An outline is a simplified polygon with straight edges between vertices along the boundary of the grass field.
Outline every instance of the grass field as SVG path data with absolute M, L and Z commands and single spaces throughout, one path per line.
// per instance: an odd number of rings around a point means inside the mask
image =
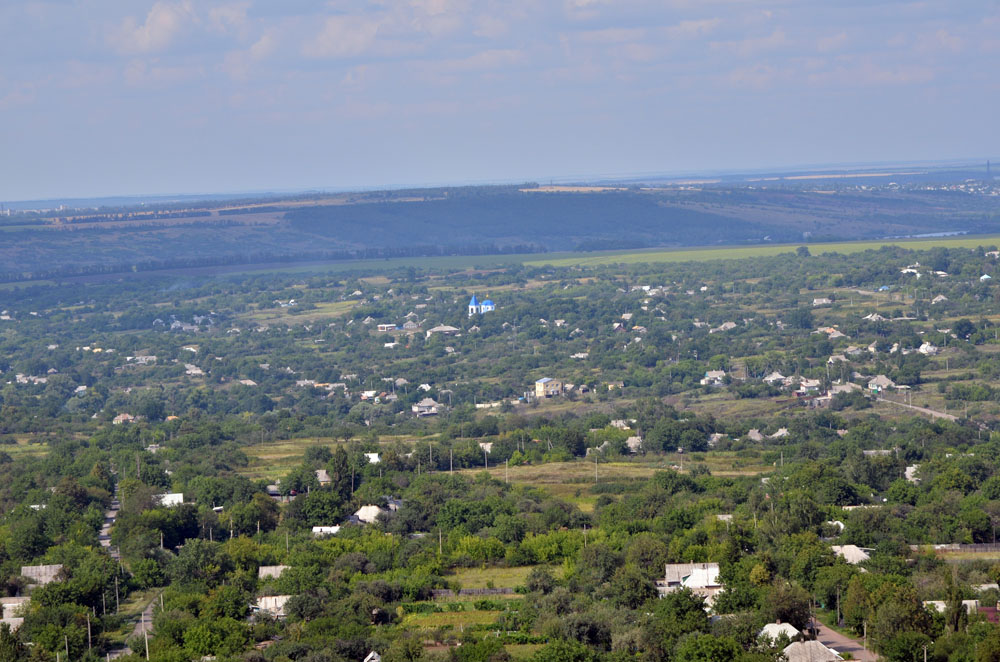
M 30 435 L 20 435 L 15 436 L 16 444 L 10 444 L 0 445 L 0 451 L 4 452 L 16 459 L 19 458 L 43 456 L 48 453 L 49 448 L 47 443 L 35 441 Z
M 423 614 L 407 614 L 403 620 L 403 625 L 408 628 L 417 628 L 430 629 L 449 626 L 459 629 L 464 626 L 488 624 L 493 623 L 499 615 L 499 611 L 476 611 L 468 610 L 456 612 L 439 612 Z
M 458 270 L 494 267 L 510 264 L 523 264 L 527 266 L 582 266 L 732 259 L 777 255 L 792 252 L 800 245 L 806 245 L 813 254 L 832 253 L 854 253 L 890 245 L 916 250 L 925 250 L 936 247 L 961 248 L 973 248 L 977 246 L 1000 245 L 1000 235 L 986 235 L 943 238 L 913 239 L 891 239 L 828 243 L 785 244 L 719 247 L 696 247 L 669 249 L 625 250 L 587 252 L 563 252 L 524 254 L 398 258 L 343 261 L 318 263 L 306 263 L 296 266 L 277 265 L 273 267 L 236 269 L 226 273 L 306 273 L 380 270 L 385 271 L 408 267 L 436 270 Z
M 489 588 L 490 583 L 496 588 L 515 588 L 524 584 L 534 566 L 525 566 L 523 567 L 496 567 L 459 569 L 452 575 L 448 577 L 449 581 L 458 582 L 463 589 L 476 589 Z M 553 574 L 558 577 L 561 573 L 561 567 L 552 567 Z M 496 596 L 485 596 L 491 599 Z M 447 601 L 453 601 L 449 597 Z
M 975 237 L 920 239 L 894 239 L 848 242 L 742 246 L 715 248 L 690 248 L 686 249 L 574 254 L 569 256 L 549 255 L 542 258 L 535 257 L 524 260 L 525 266 L 544 266 L 548 265 L 560 267 L 660 262 L 703 261 L 721 259 L 735 259 L 777 255 L 793 251 L 800 245 L 806 245 L 812 254 L 835 253 L 846 254 L 878 249 L 883 246 L 897 246 L 914 250 L 925 250 L 936 247 L 963 248 L 1000 244 L 1000 236 L 979 236 Z
M 283 308 L 279 307 L 259 310 L 242 318 L 261 324 L 277 323 L 294 324 L 307 324 L 322 319 L 344 315 L 348 313 L 357 305 L 357 301 L 335 301 L 337 302 L 321 303 L 315 304 L 315 308 L 304 311 L 296 307 Z
M 678 466 L 685 470 L 693 461 L 690 455 L 669 454 L 657 456 L 649 461 L 642 460 L 598 463 L 596 467 L 592 461 L 583 460 L 535 465 L 525 465 L 507 468 L 503 466 L 491 467 L 488 471 L 494 478 L 541 488 L 554 496 L 574 504 L 584 512 L 593 512 L 598 497 L 589 489 L 596 483 L 647 479 L 658 471 Z M 706 465 L 713 474 L 723 476 L 754 475 L 774 469 L 770 465 L 738 458 L 734 453 L 712 453 L 699 454 L 705 458 L 695 463 Z M 480 473 L 483 469 L 469 469 L 462 472 L 471 475 Z
M 311 437 L 283 440 L 272 440 L 249 446 L 244 449 L 250 460 L 249 466 L 240 471 L 252 480 L 264 479 L 271 480 L 283 477 L 293 468 L 299 464 L 307 449 L 314 446 L 325 446 L 332 449 L 344 443 L 342 441 L 329 437 Z M 380 445 L 390 444 L 399 441 L 412 441 L 410 437 L 405 438 L 384 436 L 379 441 Z

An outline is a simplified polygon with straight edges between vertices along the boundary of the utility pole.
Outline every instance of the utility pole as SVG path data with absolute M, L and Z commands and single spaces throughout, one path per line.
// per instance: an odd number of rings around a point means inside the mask
M 505 483 L 509 483 L 509 475 L 508 471 L 509 467 L 509 459 L 505 459 Z
M 840 587 L 838 584 L 837 591 L 837 621 L 838 627 L 842 627 L 841 615 L 840 606 Z
M 449 474 L 453 474 L 453 449 L 449 448 Z

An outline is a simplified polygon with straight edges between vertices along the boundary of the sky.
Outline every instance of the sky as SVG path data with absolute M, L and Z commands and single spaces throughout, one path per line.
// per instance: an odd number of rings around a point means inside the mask
M 1000 0 L 899 1 L 885 0 L 354 0 L 4 0 L 0 5 L 0 200 L 119 195 L 397 187 L 418 185 L 589 179 L 644 174 L 780 168 L 809 164 L 988 158 L 996 154 L 1000 105 Z

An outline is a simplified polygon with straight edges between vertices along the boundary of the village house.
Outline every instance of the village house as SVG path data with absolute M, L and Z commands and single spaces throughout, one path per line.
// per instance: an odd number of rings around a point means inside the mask
M 892 389 L 896 387 L 896 384 L 890 379 L 884 375 L 878 375 L 869 381 L 867 387 L 870 392 L 874 394 L 879 394 L 888 389 Z
M 718 327 L 710 329 L 709 332 L 711 334 L 728 331 L 737 328 L 737 324 L 731 321 L 728 321 L 723 323 Z
M 799 630 L 790 624 L 777 622 L 779 623 L 769 623 L 764 626 L 758 634 L 759 638 L 767 639 L 773 642 L 784 636 L 793 641 L 797 639 L 800 635 Z
M 419 417 L 438 415 L 440 405 L 432 398 L 426 397 L 411 406 L 411 411 Z
M 705 599 L 707 605 L 711 606 L 716 595 L 722 591 L 723 587 L 719 578 L 719 563 L 680 563 L 678 564 L 666 564 L 664 568 L 664 579 L 656 581 L 656 586 L 659 597 L 663 597 L 668 594 L 684 588 L 690 589 L 693 593 Z
M 62 564 L 22 566 L 20 571 L 20 575 L 30 580 L 35 584 L 43 586 L 57 580 L 63 568 Z
M 810 640 L 792 643 L 783 650 L 784 659 L 788 662 L 834 662 L 845 659 L 836 651 L 828 647 L 817 640 Z
M 284 571 L 290 568 L 290 566 L 284 565 L 274 565 L 270 566 L 259 566 L 258 571 L 258 579 L 274 579 L 279 578 Z
M 700 385 L 720 386 L 725 383 L 726 372 L 723 370 L 709 370 L 711 371 L 706 371 L 704 376 L 700 381 Z
M 166 493 L 162 494 L 158 494 L 153 497 L 159 506 L 164 507 L 173 507 L 182 505 L 184 501 L 184 497 L 183 493 Z
M 445 335 L 453 335 L 457 334 L 460 330 L 455 327 L 447 325 L 440 325 L 432 328 L 426 331 L 426 337 L 429 338 L 434 334 L 439 333 Z
M 936 355 L 940 349 L 938 347 L 929 342 L 923 342 L 917 351 L 922 354 L 927 355 Z
M 288 595 L 280 595 L 278 596 L 264 596 L 259 599 L 257 605 L 251 605 L 251 610 L 255 612 L 262 612 L 267 613 L 276 618 L 285 618 L 285 605 L 292 596 Z
M 313 526 L 311 530 L 313 537 L 323 537 L 329 535 L 335 535 L 340 531 L 341 527 L 340 525 L 336 525 L 332 526 Z
M 535 381 L 535 397 L 541 399 L 561 395 L 563 391 L 563 383 L 559 380 L 547 377 Z
M 830 547 L 834 554 L 842 558 L 849 564 L 856 565 L 870 560 L 870 555 L 871 549 L 861 548 L 855 545 L 835 545 Z
M 379 516 L 386 514 L 388 511 L 376 505 L 371 504 L 360 507 L 351 517 L 350 520 L 356 523 L 370 524 L 376 522 Z
M 783 384 L 786 378 L 779 371 L 774 371 L 768 375 L 763 378 L 763 381 L 768 384 L 773 386 L 779 384 Z
M 814 298 L 812 303 L 813 307 L 826 306 L 832 304 L 832 300 L 828 298 L 825 297 L 821 298 Z

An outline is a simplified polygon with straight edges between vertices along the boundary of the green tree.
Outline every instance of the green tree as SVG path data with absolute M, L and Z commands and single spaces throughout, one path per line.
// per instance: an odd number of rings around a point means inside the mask
M 741 656 L 743 650 L 735 641 L 727 637 L 717 637 L 711 634 L 695 633 L 681 639 L 677 646 L 674 658 L 675 662 L 733 662 Z
M 654 581 L 648 578 L 640 569 L 633 565 L 627 564 L 617 571 L 611 580 L 611 589 L 614 602 L 619 606 L 631 609 L 636 609 L 649 600 L 657 596 L 657 591 Z

